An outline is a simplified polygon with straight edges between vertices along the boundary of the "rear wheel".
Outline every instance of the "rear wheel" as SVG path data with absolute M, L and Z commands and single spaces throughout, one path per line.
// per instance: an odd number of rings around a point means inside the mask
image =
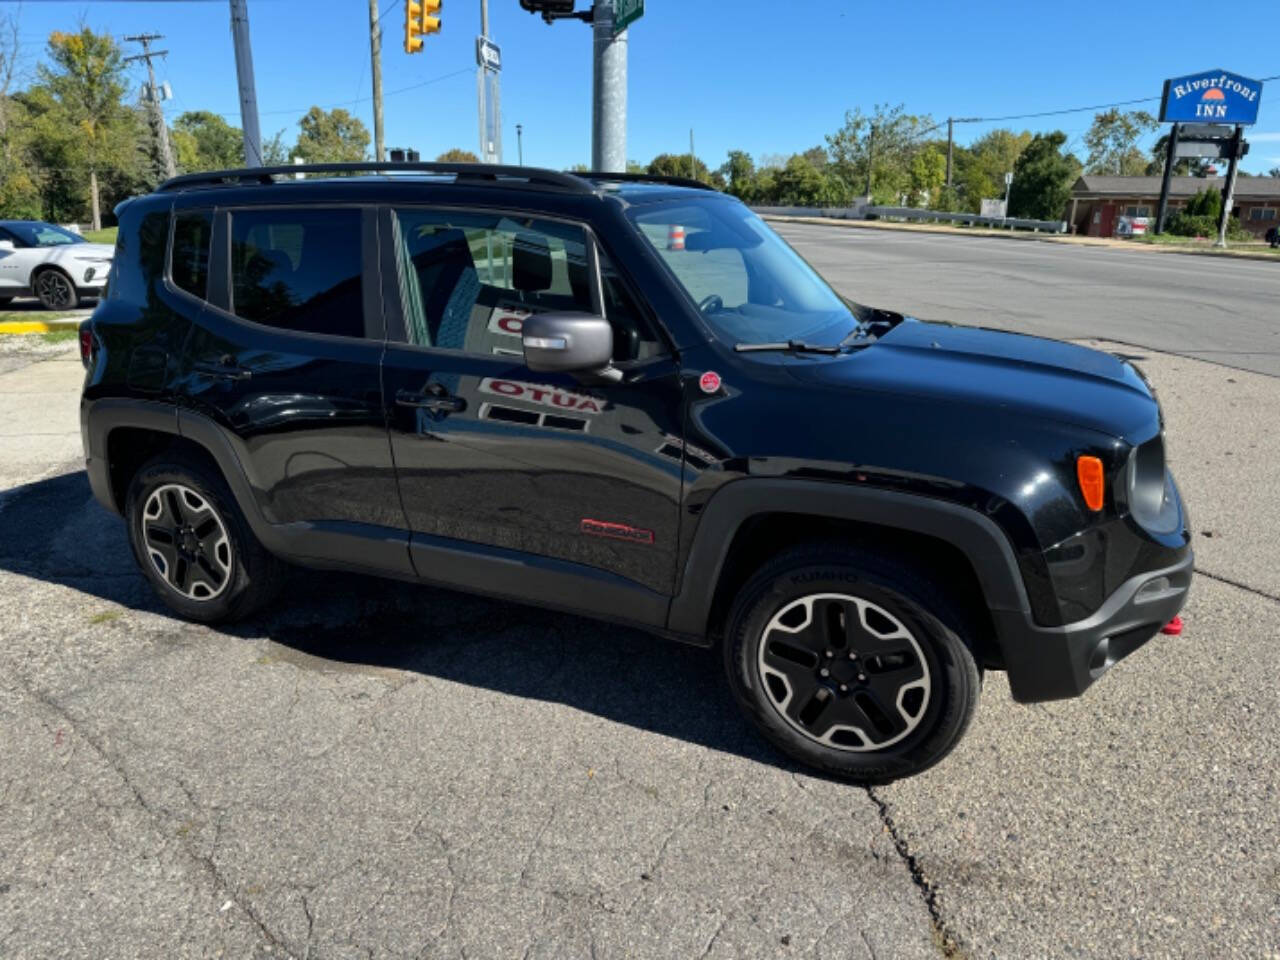
M 10 296 L 0 296 L 0 306 L 5 306 L 9 304 L 14 298 Z
M 793 550 L 774 559 L 745 585 L 732 611 L 725 645 L 726 665 L 731 686 L 746 713 L 775 746 L 799 761 L 855 783 L 879 783 L 920 772 L 942 759 L 956 745 L 973 715 L 980 687 L 979 673 L 965 638 L 965 624 L 944 593 L 905 564 L 851 548 L 812 546 Z
M 75 288 L 70 279 L 58 269 L 48 268 L 38 274 L 34 283 L 34 291 L 46 310 L 68 310 L 77 308 L 79 301 Z
M 161 455 L 144 466 L 132 480 L 127 496 L 126 511 L 130 539 L 137 563 L 163 602 L 184 618 L 207 623 L 229 621 L 244 617 L 273 599 L 281 577 L 281 564 L 255 539 L 222 478 L 204 465 L 183 457 Z

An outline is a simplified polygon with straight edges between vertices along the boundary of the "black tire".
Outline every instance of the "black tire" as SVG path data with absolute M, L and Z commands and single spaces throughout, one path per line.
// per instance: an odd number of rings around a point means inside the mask
M 14 298 L 10 296 L 4 296 L 0 298 L 0 306 L 7 306 Z
M 231 622 L 243 618 L 270 602 L 278 592 L 284 574 L 281 562 L 263 548 L 250 529 L 223 478 L 213 468 L 180 454 L 161 454 L 143 466 L 132 479 L 126 498 L 126 521 L 136 563 L 160 598 L 182 618 L 203 623 Z M 179 576 L 180 562 L 170 567 L 164 556 L 175 559 L 175 551 L 184 539 L 199 549 L 183 550 L 178 560 L 191 559 L 189 572 Z M 202 591 L 208 596 L 191 596 L 173 583 L 176 578 L 187 590 Z M 189 529 L 189 539 L 174 531 L 175 521 L 180 529 Z M 154 518 L 148 515 L 148 504 L 160 511 Z M 167 528 L 174 542 L 166 544 L 163 534 Z M 220 526 L 210 528 L 210 515 Z M 193 508 L 201 500 L 207 509 Z M 153 552 L 163 554 L 158 561 L 153 558 Z M 174 571 L 167 577 L 163 567 Z M 190 499 L 182 491 L 191 491 Z
M 79 298 L 74 284 L 68 276 L 57 268 L 49 267 L 37 273 L 33 279 L 33 288 L 43 307 L 48 310 L 72 310 L 79 306 Z
M 838 545 L 812 545 L 787 551 L 766 565 L 742 588 L 730 613 L 724 648 L 728 680 L 743 710 L 771 743 L 791 758 L 839 778 L 868 786 L 920 773 L 945 757 L 959 741 L 974 714 L 981 684 L 965 622 L 942 590 L 903 562 L 860 549 Z M 891 708 L 884 692 L 898 689 Z

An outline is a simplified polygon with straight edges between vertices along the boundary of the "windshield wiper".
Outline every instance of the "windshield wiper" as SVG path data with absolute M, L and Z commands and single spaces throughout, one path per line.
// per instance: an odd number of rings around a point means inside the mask
M 735 352 L 800 352 L 833 355 L 840 354 L 842 350 L 841 346 L 831 345 L 811 344 L 795 339 L 781 342 L 739 343 L 734 346 Z

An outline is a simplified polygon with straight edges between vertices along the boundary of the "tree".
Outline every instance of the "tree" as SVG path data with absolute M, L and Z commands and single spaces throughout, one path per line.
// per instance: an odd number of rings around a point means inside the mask
M 979 212 L 982 199 L 1004 196 L 1004 175 L 1013 170 L 1017 160 L 1032 138 L 1031 132 L 1015 133 L 1007 128 L 990 131 L 971 143 L 968 147 L 956 151 L 954 180 L 963 190 L 963 208 L 973 212 Z
M 756 180 L 756 171 L 754 162 L 750 154 L 740 150 L 730 150 L 725 164 L 721 166 L 719 173 L 726 183 L 727 191 L 732 195 L 745 202 L 751 202 Z
M 286 164 L 291 162 L 290 150 L 284 144 L 285 129 L 280 129 L 261 144 L 263 166 L 277 166 Z
M 362 122 L 342 108 L 326 111 L 314 105 L 299 122 L 300 131 L 293 153 L 309 163 L 359 162 L 366 159 L 370 136 Z
M 21 50 L 18 14 L 2 13 L 0 17 L 0 216 L 17 219 L 38 219 L 41 213 L 39 191 L 32 175 L 29 153 L 29 118 L 23 105 L 8 96 L 15 79 Z
M 702 160 L 689 154 L 674 154 L 664 153 L 655 157 L 648 167 L 647 172 L 652 175 L 668 177 L 680 177 L 697 180 L 715 186 L 719 189 L 724 189 L 724 182 L 718 171 L 713 173 Z
M 1080 174 L 1080 163 L 1074 156 L 1060 151 L 1066 141 L 1066 133 L 1055 131 L 1049 134 L 1036 134 L 1018 158 L 1013 169 L 1013 179 L 1009 195 L 1009 212 L 1011 216 L 1050 220 L 1061 218 L 1070 197 L 1071 185 Z
M 436 158 L 436 162 L 447 163 L 480 163 L 479 159 L 477 155 L 470 151 L 458 148 L 452 148 L 442 153 Z
M 1267 176 L 1275 178 L 1280 178 L 1280 167 L 1273 167 L 1267 172 Z
M 51 103 L 42 114 L 42 135 L 51 143 L 58 140 L 59 151 L 72 166 L 86 170 L 89 178 L 89 203 L 93 229 L 101 229 L 99 174 L 106 169 L 128 167 L 136 142 L 137 117 L 123 105 L 123 65 L 120 51 L 109 34 L 95 34 L 86 26 L 76 33 L 52 32 L 46 49 L 52 65 L 41 65 L 37 72 L 40 83 L 48 93 Z
M 945 183 L 946 165 L 945 149 L 931 143 L 917 151 L 910 161 L 907 205 L 915 207 L 926 205 L 938 198 Z
M 871 116 L 864 115 L 860 109 L 846 113 L 844 125 L 836 133 L 825 137 L 835 175 L 859 192 L 869 191 L 874 199 L 897 203 L 900 195 L 909 189 L 911 159 L 920 147 L 920 138 L 936 125 L 929 116 L 907 114 L 902 104 L 895 106 L 877 105 Z
M 1097 115 L 1083 140 L 1089 151 L 1086 169 L 1088 173 L 1134 176 L 1145 174 L 1147 167 L 1147 158 L 1137 146 L 1139 139 L 1145 134 L 1158 128 L 1158 123 L 1148 111 L 1123 112 L 1113 108 Z
M 238 167 L 243 164 L 244 156 L 243 136 L 241 130 L 228 124 L 220 115 L 207 111 L 188 111 L 180 115 L 174 122 L 174 140 L 178 145 L 180 164 L 186 171 L 218 170 Z

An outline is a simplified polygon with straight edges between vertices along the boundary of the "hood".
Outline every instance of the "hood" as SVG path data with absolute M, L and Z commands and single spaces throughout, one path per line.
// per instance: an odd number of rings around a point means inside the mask
M 58 259 L 72 258 L 92 262 L 109 262 L 113 258 L 114 246 L 107 244 L 89 242 L 72 244 L 57 248 Z
M 1062 342 L 1027 335 L 945 324 L 911 321 L 899 323 L 870 346 L 828 362 L 810 362 L 788 365 L 793 375 L 806 382 L 914 396 L 943 403 L 962 403 L 1070 424 L 1122 438 L 1133 444 L 1149 438 L 1158 422 L 1158 406 L 1146 382 L 1132 365 L 1110 354 Z

